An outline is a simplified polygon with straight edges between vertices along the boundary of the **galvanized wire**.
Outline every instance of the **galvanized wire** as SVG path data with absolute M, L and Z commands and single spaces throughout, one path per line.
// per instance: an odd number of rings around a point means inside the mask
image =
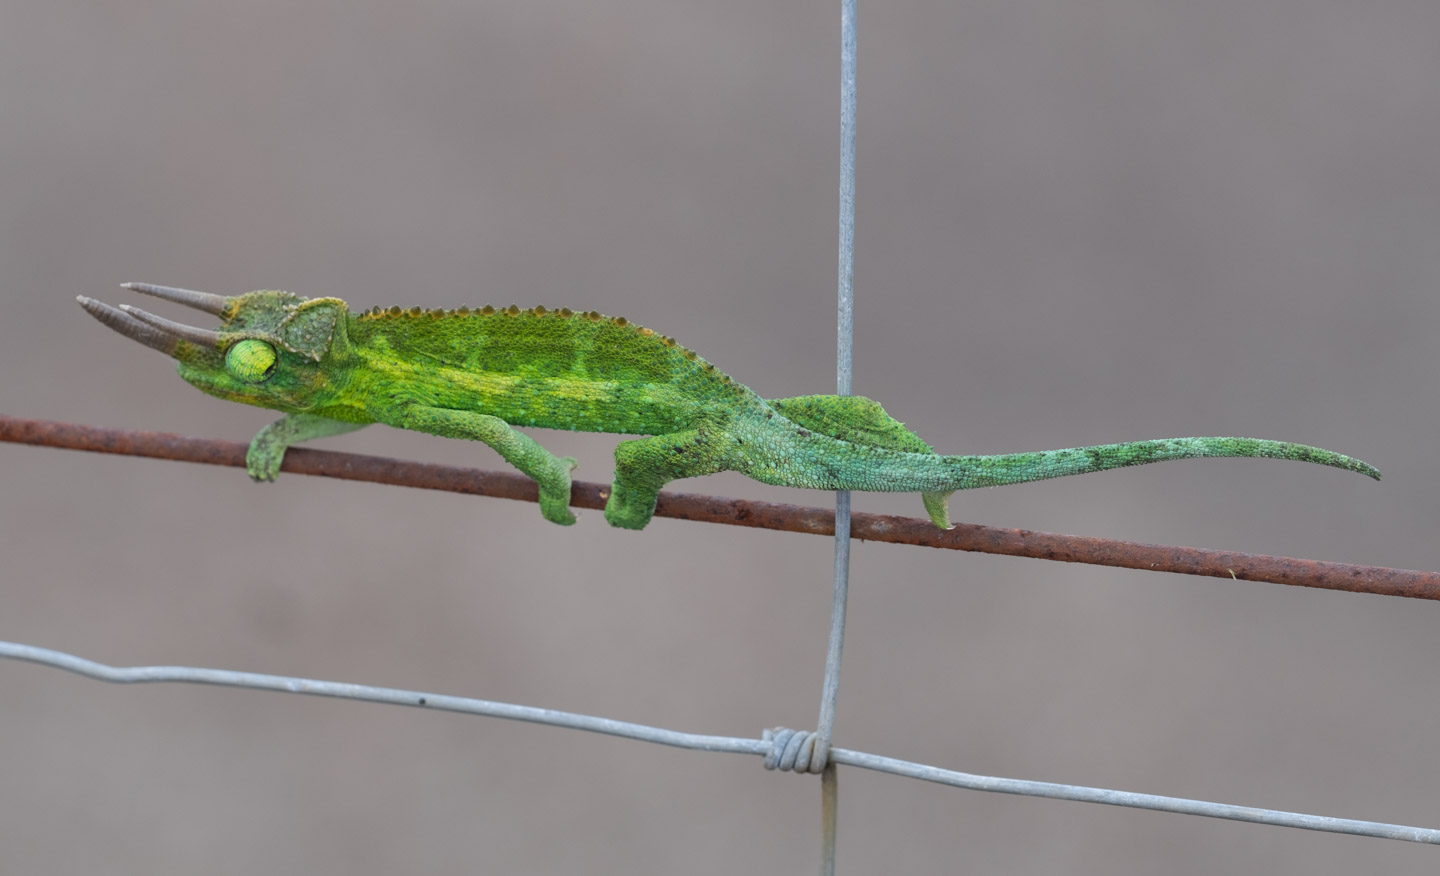
M 851 396 L 853 384 L 853 332 L 856 126 L 858 54 L 858 0 L 841 0 L 841 154 L 839 187 L 837 299 L 837 395 Z M 815 745 L 816 762 L 822 766 L 822 835 L 821 876 L 833 876 L 835 870 L 838 812 L 838 777 L 835 764 L 829 758 L 835 720 L 848 598 L 851 525 L 851 492 L 836 491 L 832 612 Z
M 844 396 L 852 395 L 852 367 L 855 223 L 855 185 L 857 126 L 858 16 L 858 0 L 841 0 L 841 148 L 839 194 L 837 377 L 837 394 Z
M 853 315 L 857 38 L 857 0 L 842 0 L 841 155 L 839 195 L 839 244 L 837 344 L 837 395 L 848 396 L 852 391 L 853 357 Z M 849 491 L 836 491 L 832 614 L 817 730 L 816 753 L 818 767 L 824 767 L 834 728 L 845 625 L 850 557 L 851 495 Z
M 508 719 L 599 733 L 692 750 L 767 756 L 774 746 L 766 739 L 688 733 L 577 713 L 426 692 L 320 680 L 197 667 L 173 666 L 114 667 L 62 652 L 19 643 L 0 641 L 0 657 L 58 668 L 101 681 L 124 684 L 170 682 L 204 684 L 336 698 Z M 843 748 L 831 748 L 830 762 L 973 790 L 1103 804 L 1311 830 L 1440 845 L 1440 830 L 1427 828 L 1338 818 L 1082 786 L 975 775 Z

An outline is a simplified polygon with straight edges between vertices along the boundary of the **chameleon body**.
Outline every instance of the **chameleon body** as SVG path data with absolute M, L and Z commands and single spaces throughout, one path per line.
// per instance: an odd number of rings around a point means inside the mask
M 514 426 L 644 435 L 617 445 L 614 483 L 604 513 L 613 526 L 640 530 L 650 521 L 660 488 L 672 480 L 731 470 L 768 484 L 822 489 L 921 493 L 931 521 L 948 529 L 947 498 L 955 490 L 1019 483 L 1167 460 L 1211 456 L 1283 458 L 1324 464 L 1380 478 L 1375 468 L 1349 457 L 1306 445 L 1246 438 L 1191 437 L 1004 455 L 940 455 L 870 398 L 818 395 L 766 401 L 666 335 L 597 312 L 515 307 L 447 310 L 377 308 L 357 313 L 337 298 L 304 299 L 286 292 L 260 291 L 232 297 L 140 284 L 125 287 L 194 307 L 219 317 L 219 330 L 192 328 L 125 305 L 116 308 L 82 296 L 79 303 L 101 322 L 178 360 L 180 377 L 213 396 L 286 412 L 286 416 L 261 430 L 250 444 L 246 469 L 255 480 L 274 480 L 289 445 L 378 424 L 483 442 L 538 483 L 542 515 L 557 524 L 574 523 L 568 506 L 573 459 L 557 457 Z

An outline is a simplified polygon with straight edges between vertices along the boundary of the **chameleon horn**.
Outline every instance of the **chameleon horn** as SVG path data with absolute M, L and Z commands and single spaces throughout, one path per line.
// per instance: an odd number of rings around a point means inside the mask
M 121 287 L 195 308 L 218 316 L 224 314 L 227 299 L 223 296 L 204 292 L 140 283 L 122 283 Z
M 152 327 L 184 340 L 213 349 L 218 349 L 222 339 L 221 333 L 189 326 L 166 319 L 131 306 L 122 304 L 119 309 L 129 316 Z
M 99 321 L 121 334 L 168 355 L 173 355 L 179 339 L 162 331 L 102 302 L 83 296 L 77 296 L 77 300 L 86 311 Z

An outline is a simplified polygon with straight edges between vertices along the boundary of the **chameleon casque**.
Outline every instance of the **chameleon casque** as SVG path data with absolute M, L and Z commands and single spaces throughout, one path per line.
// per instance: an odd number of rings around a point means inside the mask
M 274 480 L 290 444 L 355 430 L 371 423 L 484 442 L 539 485 L 539 503 L 544 519 L 567 526 L 576 520 L 568 505 L 574 459 L 556 456 L 513 426 L 645 435 L 617 445 L 614 483 L 603 514 L 612 526 L 641 530 L 651 519 L 660 488 L 672 480 L 732 470 L 767 484 L 831 490 L 920 492 L 933 524 L 949 529 L 947 499 L 954 490 L 1019 483 L 1168 460 L 1201 457 L 1258 457 L 1300 460 L 1359 472 L 1379 480 L 1379 471 L 1364 462 L 1327 450 L 1293 443 L 1234 437 L 1189 437 L 1002 455 L 939 455 L 869 398 L 821 395 L 765 400 L 674 340 L 620 318 L 588 312 L 517 307 L 445 310 L 378 308 L 354 313 L 338 298 L 306 299 L 281 291 L 258 291 L 231 297 L 131 282 L 124 287 L 198 309 L 221 319 L 218 331 L 191 327 L 124 305 L 118 308 L 81 296 L 84 309 L 111 329 L 179 360 L 179 376 L 210 395 L 286 412 L 254 437 L 247 454 L 247 472 L 258 481 Z

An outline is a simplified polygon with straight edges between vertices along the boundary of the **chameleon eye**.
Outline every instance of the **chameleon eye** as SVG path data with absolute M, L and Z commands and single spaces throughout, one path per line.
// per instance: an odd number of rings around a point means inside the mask
M 271 345 L 263 341 L 251 338 L 241 340 L 229 348 L 226 355 L 226 367 L 232 376 L 246 383 L 261 383 L 268 379 L 274 372 L 277 360 L 276 352 Z

